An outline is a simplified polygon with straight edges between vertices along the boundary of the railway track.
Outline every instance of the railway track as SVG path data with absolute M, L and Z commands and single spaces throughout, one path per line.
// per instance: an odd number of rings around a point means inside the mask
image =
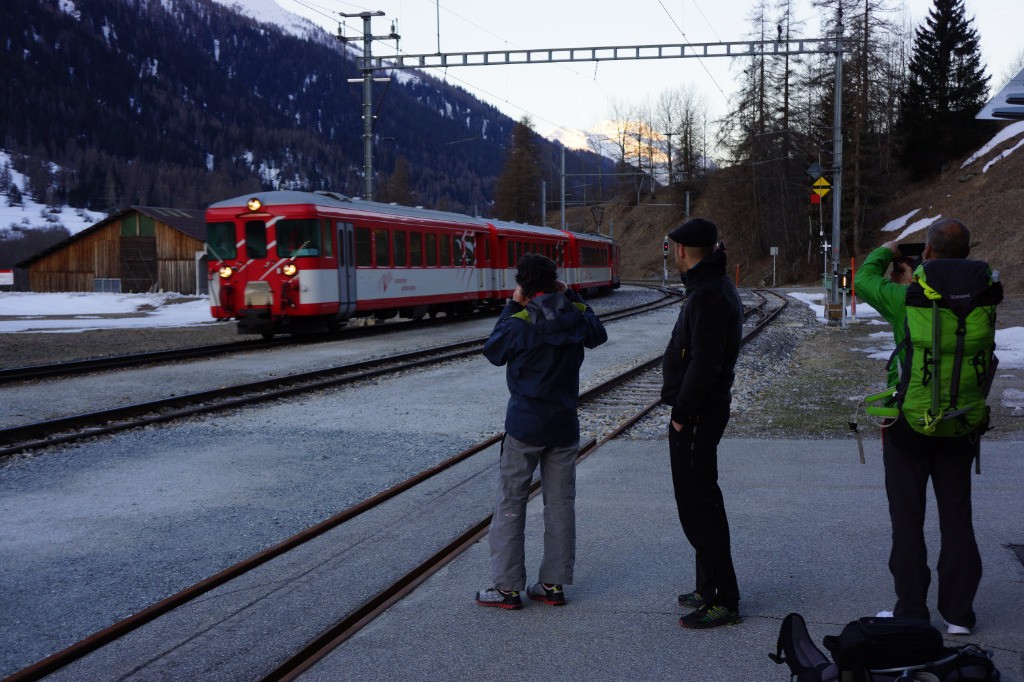
M 308 546 L 313 540 L 373 514 L 381 514 L 403 494 L 411 494 L 432 483 L 450 493 L 432 500 L 433 493 L 427 491 L 416 508 L 429 504 L 443 509 L 435 512 L 450 518 L 454 513 L 442 507 L 454 500 L 479 499 L 474 509 L 463 510 L 454 525 L 464 529 L 420 549 L 416 557 L 408 558 L 408 547 L 402 547 L 401 558 L 388 565 L 393 574 L 377 580 L 369 596 L 354 598 L 347 610 L 315 636 L 293 650 L 277 653 L 278 666 L 267 672 L 248 671 L 264 680 L 287 680 L 296 678 L 484 535 L 491 519 L 486 513 L 493 499 L 493 471 L 497 457 L 475 458 L 499 443 L 502 434 L 498 434 L 316 525 L 96 633 L 87 638 L 9 677 L 10 681 L 40 679 L 73 664 L 149 624 L 197 602 L 197 598 L 227 584 L 233 584 L 273 560 Z M 616 437 L 646 415 L 658 404 L 659 381 L 654 381 L 660 357 L 638 365 L 580 394 L 582 420 L 592 411 L 601 412 L 613 407 L 622 417 L 616 425 L 581 447 L 580 459 L 586 458 L 604 443 Z M 785 308 L 785 297 L 775 295 L 780 302 L 772 307 L 768 298 L 747 312 L 752 321 L 745 329 L 745 344 Z M 386 523 L 409 522 L 409 514 L 399 515 Z M 308 568 L 297 568 L 296 581 L 307 576 Z M 175 648 L 158 634 L 155 638 L 169 650 Z M 247 596 L 244 611 L 260 600 Z M 453 489 L 448 481 L 436 482 L 446 476 L 459 482 Z M 367 539 L 361 535 L 355 544 L 360 547 Z M 429 512 L 425 508 L 413 516 L 426 516 Z M 181 626 L 174 624 L 168 626 L 172 633 Z M 74 668 L 64 671 L 75 676 Z M 401 545 L 392 538 L 388 544 Z M 256 582 L 268 582 L 265 576 Z
M 364 338 L 412 330 L 426 329 L 451 323 L 452 317 L 444 317 L 369 325 L 357 325 L 345 327 L 329 335 L 310 335 L 283 337 L 272 339 L 248 339 L 227 343 L 162 350 L 125 355 L 91 358 L 49 364 L 14 367 L 0 369 L 0 385 L 33 380 L 57 378 L 121 369 L 127 369 L 157 364 L 216 357 L 245 352 L 280 349 L 289 347 Z M 636 285 L 658 289 L 648 283 L 643 284 Z
M 234 342 L 146 352 L 136 354 L 85 359 L 58 363 L 0 369 L 0 385 L 17 382 L 66 377 L 113 370 L 134 368 L 157 364 L 215 357 L 254 351 L 273 350 L 291 347 L 371 337 L 412 330 L 426 329 L 450 323 L 453 318 L 431 318 L 362 326 L 345 327 L 331 334 L 283 337 L 271 339 L 247 339 Z
M 454 360 L 479 353 L 487 338 L 483 338 L 366 361 L 348 364 L 181 395 L 0 429 L 0 459 L 28 451 L 188 417 L 275 400 L 304 393 L 333 388 L 398 372 Z M 602 321 L 611 321 L 643 313 L 673 304 L 678 300 L 679 292 L 665 291 L 659 300 L 601 315 Z

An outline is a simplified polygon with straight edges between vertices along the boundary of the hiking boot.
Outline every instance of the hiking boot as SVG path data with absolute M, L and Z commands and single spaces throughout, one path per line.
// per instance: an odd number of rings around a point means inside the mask
M 510 610 L 522 609 L 523 605 L 519 591 L 506 591 L 491 587 L 482 591 L 478 591 L 476 595 L 476 600 L 479 606 L 494 607 Z
M 681 607 L 693 609 L 698 609 L 706 605 L 705 599 L 696 589 L 694 592 L 678 595 L 678 602 Z
M 700 608 L 680 618 L 679 623 L 682 627 L 693 629 L 707 629 L 727 625 L 737 624 L 741 622 L 741 617 L 738 610 L 732 610 L 720 605 L 713 605 Z
M 552 606 L 563 606 L 567 603 L 563 589 L 561 584 L 550 584 L 539 582 L 528 587 L 526 593 L 529 598 Z

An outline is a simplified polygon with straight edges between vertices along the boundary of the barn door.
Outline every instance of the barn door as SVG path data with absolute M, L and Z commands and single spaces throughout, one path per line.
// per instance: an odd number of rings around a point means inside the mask
M 120 267 L 121 291 L 127 293 L 143 293 L 148 292 L 155 287 L 158 279 L 156 251 L 156 238 L 152 236 L 137 236 L 133 237 L 123 236 L 120 239 Z

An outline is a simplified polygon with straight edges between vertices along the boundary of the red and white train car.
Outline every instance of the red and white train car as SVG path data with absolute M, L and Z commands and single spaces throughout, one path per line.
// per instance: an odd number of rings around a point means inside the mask
M 334 193 L 270 191 L 217 202 L 207 209 L 211 310 L 216 319 L 237 319 L 239 333 L 258 333 L 268 336 L 281 332 L 318 331 L 330 328 L 352 317 L 419 317 L 441 313 L 457 315 L 480 309 L 501 307 L 514 288 L 515 264 L 523 253 L 541 253 L 555 260 L 567 285 L 590 294 L 618 287 L 618 244 L 603 236 L 578 234 L 549 228 L 485 220 L 464 215 L 355 200 Z

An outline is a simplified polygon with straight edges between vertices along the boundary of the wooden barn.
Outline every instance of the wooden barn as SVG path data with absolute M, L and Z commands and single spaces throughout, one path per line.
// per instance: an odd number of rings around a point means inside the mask
M 61 292 L 84 291 L 137 293 L 152 292 L 175 292 L 199 296 L 207 293 L 207 281 L 205 247 L 206 231 L 203 211 L 168 208 L 132 206 L 17 264 L 27 271 L 27 290 L 34 292 Z

